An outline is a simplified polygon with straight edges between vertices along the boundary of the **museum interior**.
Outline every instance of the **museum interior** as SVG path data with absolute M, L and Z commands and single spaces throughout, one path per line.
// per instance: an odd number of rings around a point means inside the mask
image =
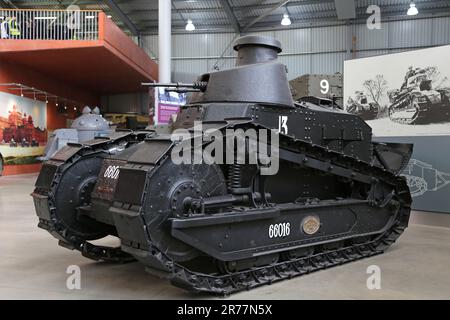
M 207 299 L 223 296 L 227 299 L 300 300 L 405 300 L 450 300 L 450 0 L 99 0 L 0 0 L 0 300 Z

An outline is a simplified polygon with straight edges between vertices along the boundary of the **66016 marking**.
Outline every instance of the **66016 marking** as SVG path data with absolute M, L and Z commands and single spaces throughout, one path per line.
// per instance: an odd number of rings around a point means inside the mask
M 275 238 L 288 236 L 290 233 L 290 223 L 289 222 L 285 223 L 271 224 L 269 227 L 269 238 Z

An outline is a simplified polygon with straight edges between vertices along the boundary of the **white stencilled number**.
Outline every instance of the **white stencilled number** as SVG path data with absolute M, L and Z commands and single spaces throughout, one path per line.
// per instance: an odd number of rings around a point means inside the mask
M 288 221 L 287 223 L 271 224 L 269 227 L 269 238 L 273 238 L 282 237 L 288 236 L 290 233 L 290 224 Z
M 320 84 L 321 90 L 320 90 L 322 94 L 327 94 L 329 92 L 330 86 L 328 80 L 322 79 L 324 80 L 321 80 Z
M 288 125 L 287 127 L 288 116 L 279 116 L 279 128 L 278 132 L 284 134 L 288 134 Z
M 116 179 L 117 179 L 120 172 L 120 167 L 118 166 L 108 166 L 108 167 L 105 171 L 104 176 L 105 178 Z

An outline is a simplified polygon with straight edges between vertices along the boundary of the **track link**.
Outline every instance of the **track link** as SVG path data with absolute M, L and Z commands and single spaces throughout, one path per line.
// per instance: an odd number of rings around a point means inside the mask
M 342 154 L 303 142 L 297 141 L 300 149 L 304 150 L 308 157 L 317 158 L 334 156 L 336 163 L 345 164 L 349 167 L 353 166 L 359 171 L 371 170 L 379 178 L 384 179 L 391 185 L 395 185 L 396 193 L 399 198 L 400 205 L 392 224 L 380 235 L 376 238 L 366 242 L 331 250 L 324 251 L 319 245 L 312 245 L 315 249 L 315 253 L 310 256 L 293 259 L 265 266 L 223 275 L 207 274 L 192 271 L 177 263 L 172 260 L 155 246 L 151 244 L 146 252 L 151 255 L 161 270 L 169 271 L 163 274 L 169 278 L 172 284 L 181 288 L 194 292 L 212 293 L 218 295 L 226 295 L 274 283 L 282 280 L 289 279 L 316 271 L 379 254 L 392 244 L 402 234 L 408 223 L 411 201 L 406 181 L 403 177 L 398 177 L 379 167 L 372 166 Z M 57 220 L 54 214 L 54 193 L 65 169 L 81 157 L 90 155 L 104 151 L 107 145 L 114 145 L 130 137 L 115 139 L 92 145 L 85 145 L 71 158 L 58 166 L 50 189 L 46 191 L 37 189 L 33 194 L 35 201 L 41 202 L 41 206 L 36 206 L 40 218 L 39 227 L 47 230 L 56 238 L 60 240 L 59 244 L 67 248 L 80 251 L 84 256 L 94 260 L 116 262 L 127 262 L 139 257 L 124 252 L 119 248 L 97 246 L 74 236 Z M 44 218 L 46 213 L 42 209 L 46 202 L 50 214 L 48 218 Z M 131 138 L 142 140 L 145 136 Z
M 385 231 L 369 241 L 339 248 L 334 250 L 323 250 L 321 246 L 312 244 L 316 252 L 311 256 L 293 259 L 274 264 L 233 273 L 220 275 L 195 272 L 171 260 L 166 254 L 150 243 L 145 253 L 151 255 L 155 263 L 159 263 L 158 270 L 167 270 L 166 277 L 176 286 L 194 292 L 210 293 L 220 295 L 226 295 L 254 288 L 331 267 L 382 253 L 389 246 L 402 234 L 408 224 L 411 200 L 408 186 L 404 177 L 399 177 L 379 166 L 371 165 L 340 153 L 317 146 L 301 140 L 296 141 L 298 150 L 302 150 L 308 158 L 327 160 L 334 159 L 331 164 L 353 168 L 357 171 L 371 176 L 392 186 L 398 199 L 398 204 L 395 216 L 390 225 L 386 227 Z M 151 273 L 161 275 L 161 271 L 153 272 L 154 265 L 148 269 Z M 139 257 L 139 250 L 131 250 L 130 253 Z M 283 140 L 279 146 L 283 149 Z M 382 201 L 376 205 L 384 205 Z M 290 142 L 287 137 L 286 142 Z
M 39 218 L 38 227 L 46 230 L 58 240 L 59 245 L 68 249 L 80 251 L 82 255 L 92 260 L 123 263 L 135 260 L 134 258 L 120 249 L 120 247 L 111 247 L 95 245 L 73 234 L 58 218 L 55 213 L 56 209 L 55 204 L 55 194 L 62 176 L 66 170 L 80 159 L 84 157 L 98 155 L 107 153 L 110 149 L 115 147 L 124 142 L 136 142 L 143 141 L 148 132 L 117 132 L 108 139 L 100 138 L 84 144 L 70 144 L 67 149 L 71 148 L 79 150 L 66 159 L 52 159 L 47 163 L 56 168 L 55 172 L 49 188 L 41 188 L 37 187 L 32 194 L 35 204 L 36 211 Z
M 158 260 L 162 267 L 169 271 L 167 276 L 174 285 L 189 291 L 200 293 L 210 293 L 218 295 L 227 295 L 270 284 L 346 263 L 383 253 L 385 249 L 392 245 L 405 229 L 409 219 L 410 209 L 407 205 L 400 208 L 391 226 L 382 234 L 375 239 L 367 242 L 341 248 L 335 250 L 318 252 L 311 256 L 293 259 L 270 265 L 224 275 L 211 275 L 194 272 L 174 262 L 156 247 L 152 245 L 150 251 L 154 258 Z M 397 179 L 400 193 L 409 194 L 408 188 L 404 179 L 400 177 Z M 321 247 L 312 245 L 317 249 Z

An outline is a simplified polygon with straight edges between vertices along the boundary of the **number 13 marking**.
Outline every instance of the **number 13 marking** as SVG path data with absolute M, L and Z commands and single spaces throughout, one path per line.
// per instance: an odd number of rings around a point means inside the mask
M 284 134 L 288 134 L 288 125 L 287 127 L 288 116 L 279 116 L 279 128 L 278 132 Z

